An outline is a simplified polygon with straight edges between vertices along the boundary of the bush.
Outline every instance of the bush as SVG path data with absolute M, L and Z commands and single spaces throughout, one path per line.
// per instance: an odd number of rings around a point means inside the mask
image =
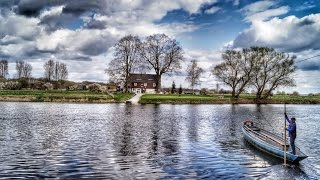
M 19 82 L 16 82 L 11 81 L 7 82 L 1 82 L 0 85 L 0 89 L 9 90 L 20 90 L 21 88 L 21 86 Z
M 200 95 L 207 95 L 207 89 L 206 88 L 202 88 L 200 91 Z
M 294 96 L 299 96 L 299 93 L 296 91 L 295 91 L 291 94 Z
M 98 92 L 102 92 L 102 88 L 100 84 L 94 83 L 95 84 L 91 84 L 88 86 L 89 90 L 89 91 Z
M 29 80 L 25 78 L 22 78 L 18 80 L 19 84 L 20 82 L 21 88 L 29 88 Z
M 53 85 L 50 83 L 48 82 L 44 84 L 43 87 L 44 90 L 52 90 L 53 89 Z
M 30 83 L 30 88 L 33 89 L 40 90 L 44 90 L 44 84 L 46 83 L 39 81 L 35 81 L 37 82 Z

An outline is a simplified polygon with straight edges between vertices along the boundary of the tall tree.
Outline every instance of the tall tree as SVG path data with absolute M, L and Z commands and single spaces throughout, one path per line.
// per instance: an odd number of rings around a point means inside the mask
M 67 65 L 65 63 L 57 62 L 59 61 L 55 62 L 54 66 L 54 70 L 53 79 L 57 81 L 62 80 L 66 80 L 68 76 L 68 72 Z
M 171 94 L 174 94 L 176 90 L 175 82 L 173 81 L 171 90 Z
M 231 90 L 233 99 L 234 98 L 238 98 L 239 96 L 245 89 L 250 82 L 253 74 L 253 67 L 254 63 L 252 55 L 253 54 L 250 49 L 243 49 L 242 51 L 230 50 L 225 51 L 222 55 L 223 62 L 217 65 L 213 68 L 212 73 L 216 76 L 218 80 L 222 81 L 225 84 L 231 87 L 232 91 Z
M 253 47 L 240 51 L 232 50 L 228 50 L 222 54 L 223 62 L 214 67 L 212 73 L 221 81 L 225 84 L 231 87 L 232 91 L 232 97 L 238 98 L 240 94 L 249 86 L 256 88 L 256 98 L 259 99 L 268 98 L 273 90 L 281 86 L 293 86 L 294 84 L 293 78 L 291 76 L 294 72 L 296 68 L 294 65 L 294 56 L 291 57 L 285 53 L 277 52 L 274 49 L 265 47 Z
M 259 99 L 265 99 L 269 97 L 273 90 L 281 86 L 286 87 L 295 85 L 292 75 L 295 72 L 296 68 L 294 64 L 295 56 L 291 56 L 285 53 L 281 52 L 276 52 L 273 48 L 261 47 L 253 47 L 251 49 L 253 53 L 254 57 L 255 63 L 253 70 L 253 74 L 256 74 L 252 80 L 252 85 L 256 90 L 256 97 L 259 101 Z
M 1 60 L 0 63 L 0 78 L 6 78 L 9 73 L 8 72 L 8 61 L 6 60 Z
M 59 71 L 60 69 L 59 74 L 58 78 L 60 78 L 57 80 L 66 80 L 68 77 L 68 69 L 66 64 L 64 63 L 60 63 Z
M 32 68 L 31 64 L 28 63 L 24 61 L 16 61 L 16 67 L 17 75 L 16 75 L 18 79 L 23 78 L 31 78 Z
M 199 85 L 200 83 L 200 78 L 202 73 L 204 73 L 204 70 L 200 67 L 198 66 L 198 62 L 196 60 L 192 60 L 190 64 L 188 66 L 187 71 L 187 75 L 186 80 L 190 83 L 192 90 L 193 95 L 194 93 L 194 87 L 195 85 Z
M 181 95 L 183 91 L 181 83 L 178 91 L 178 93 Z
M 153 68 L 156 74 L 156 89 L 157 93 L 161 87 L 161 77 L 163 74 L 172 72 L 180 68 L 180 63 L 183 59 L 183 51 L 181 47 L 178 42 L 174 39 L 169 38 L 167 35 L 163 34 L 156 34 L 154 35 L 148 36 L 144 42 L 140 52 L 141 56 L 144 60 L 146 62 Z
M 55 62 L 52 60 L 48 60 L 44 65 L 44 67 L 43 65 L 45 71 L 44 75 L 47 80 L 48 81 L 49 81 L 53 80 L 55 67 Z
M 115 48 L 114 59 L 110 62 L 106 71 L 109 75 L 110 76 L 110 80 L 114 82 L 122 82 L 124 85 L 125 91 L 128 92 L 129 90 L 128 86 L 129 86 L 130 75 L 134 72 L 136 68 L 138 68 L 140 64 L 139 51 L 141 44 L 141 43 L 140 39 L 136 36 L 129 35 L 122 38 L 116 43 Z

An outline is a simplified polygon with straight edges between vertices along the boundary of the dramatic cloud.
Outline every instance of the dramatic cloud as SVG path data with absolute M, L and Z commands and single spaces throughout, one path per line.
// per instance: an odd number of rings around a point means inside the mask
M 312 49 L 318 50 L 320 47 L 319 39 L 320 41 L 320 14 L 314 14 L 299 18 L 293 16 L 289 16 L 282 19 L 278 18 L 274 18 L 270 20 L 266 21 L 261 21 L 253 23 L 250 28 L 239 34 L 234 41 L 233 44 L 234 47 L 266 46 L 276 48 L 282 51 L 291 52 L 297 52 L 305 50 Z
M 201 80 L 204 86 L 211 88 L 218 83 L 210 73 L 210 68 L 221 61 L 221 52 L 216 50 L 226 42 L 233 40 L 227 46 L 231 48 L 238 48 L 254 46 L 269 46 L 296 55 L 299 60 L 319 54 L 320 26 L 320 14 L 312 14 L 317 6 L 316 1 L 307 1 L 299 3 L 265 0 L 252 3 L 248 1 L 232 0 L 221 1 L 215 0 L 85 0 L 0 0 L 0 59 L 8 59 L 10 63 L 10 71 L 14 69 L 14 60 L 28 60 L 34 67 L 34 76 L 39 77 L 43 75 L 43 63 L 49 59 L 63 61 L 68 64 L 70 75 L 70 80 L 83 81 L 81 80 L 103 81 L 107 80 L 107 75 L 102 75 L 108 63 L 112 58 L 112 46 L 122 37 L 129 34 L 136 35 L 142 38 L 157 33 L 164 33 L 180 42 L 185 51 L 185 61 L 182 65 L 184 71 L 191 59 L 199 60 L 199 65 L 205 69 L 206 73 Z M 297 64 L 300 72 L 312 72 L 319 71 L 319 65 L 315 59 Z M 173 79 L 178 84 L 185 84 L 185 72 L 168 77 L 164 77 L 164 84 L 171 84 Z M 286 13 L 292 15 L 286 17 Z
M 194 31 L 198 28 L 191 24 L 176 23 L 166 24 L 157 24 L 153 22 L 159 20 L 165 16 L 168 12 L 177 9 L 183 9 L 190 14 L 199 12 L 203 4 L 217 2 L 214 0 L 165 0 L 160 2 L 155 0 L 146 1 L 142 0 L 133 1 L 129 0 L 70 0 L 66 1 L 60 0 L 11 0 L 13 1 L 2 0 L 0 3 L 0 57 L 13 60 L 21 58 L 37 58 L 42 54 L 44 58 L 49 58 L 52 54 L 56 57 L 64 57 L 64 61 L 69 59 L 76 60 L 91 60 L 90 56 L 96 56 L 105 53 L 121 37 L 127 34 L 131 34 L 138 35 L 142 37 L 156 33 L 165 33 L 171 36 L 176 36 L 182 33 Z

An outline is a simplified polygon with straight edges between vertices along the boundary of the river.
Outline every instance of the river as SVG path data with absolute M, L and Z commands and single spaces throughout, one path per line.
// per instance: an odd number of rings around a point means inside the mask
M 97 179 L 198 179 L 206 178 L 213 179 L 316 179 L 320 178 L 320 128 L 320 105 L 287 105 L 288 115 L 297 117 L 297 137 L 296 144 L 303 152 L 309 156 L 298 165 L 282 166 L 282 161 L 269 156 L 257 150 L 246 142 L 241 131 L 241 122 L 246 119 L 251 119 L 274 129 L 277 133 L 281 133 L 283 129 L 283 105 L 140 105 L 110 104 L 78 104 L 56 103 L 28 103 L 0 102 L 0 179 L 14 178 L 41 179 L 45 178 L 76 179 L 84 178 Z

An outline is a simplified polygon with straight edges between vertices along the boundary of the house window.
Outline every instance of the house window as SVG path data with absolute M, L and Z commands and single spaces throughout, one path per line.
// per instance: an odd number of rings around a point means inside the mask
M 147 83 L 144 83 L 145 88 L 147 85 Z
M 137 86 L 137 83 L 134 83 L 134 86 Z
M 156 83 L 153 83 L 153 87 L 156 87 Z

